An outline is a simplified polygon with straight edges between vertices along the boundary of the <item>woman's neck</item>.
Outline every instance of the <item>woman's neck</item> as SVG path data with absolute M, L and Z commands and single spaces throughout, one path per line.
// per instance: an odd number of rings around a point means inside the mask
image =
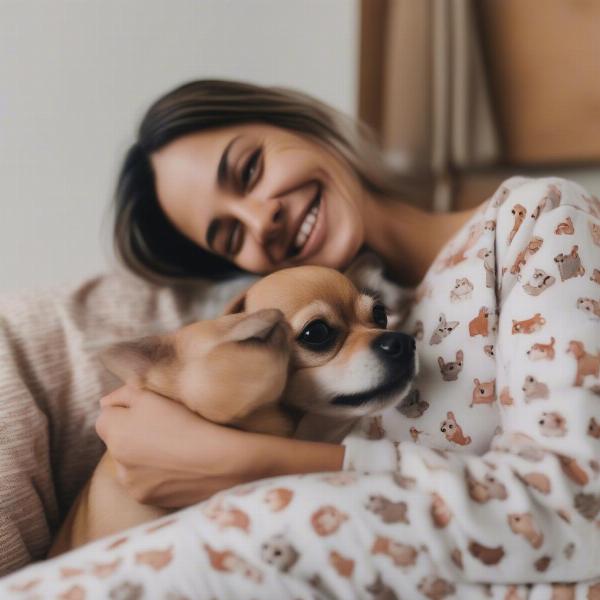
M 475 212 L 476 208 L 454 213 L 430 213 L 396 199 L 371 197 L 366 203 L 365 220 L 365 238 L 367 246 L 381 256 L 392 276 L 405 285 L 416 285 L 421 281 L 441 249 Z

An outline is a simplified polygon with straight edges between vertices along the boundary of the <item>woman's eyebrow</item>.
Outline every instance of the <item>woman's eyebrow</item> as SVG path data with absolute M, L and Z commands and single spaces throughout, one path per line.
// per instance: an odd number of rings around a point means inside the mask
M 229 153 L 232 147 L 236 141 L 240 139 L 241 136 L 236 136 L 230 141 L 224 150 L 220 159 L 217 170 L 217 185 L 222 188 L 226 187 L 229 177 L 229 163 L 228 159 Z
M 229 142 L 222 153 L 217 169 L 217 186 L 221 188 L 227 187 L 230 176 L 229 169 L 229 161 L 228 159 L 230 150 L 237 140 L 242 136 L 238 135 Z M 208 227 L 206 233 L 206 243 L 211 250 L 215 251 L 213 245 L 220 223 L 219 219 L 212 219 Z

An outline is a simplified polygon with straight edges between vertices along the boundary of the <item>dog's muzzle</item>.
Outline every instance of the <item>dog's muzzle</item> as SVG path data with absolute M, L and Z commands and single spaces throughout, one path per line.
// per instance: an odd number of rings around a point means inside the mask
M 386 374 L 380 384 L 367 390 L 350 394 L 336 396 L 330 404 L 336 405 L 358 407 L 372 401 L 392 398 L 400 390 L 407 387 L 414 377 L 416 368 L 416 344 L 414 338 L 403 333 L 387 331 L 373 339 L 370 344 L 371 351 L 373 351 L 383 366 Z
M 390 361 L 396 364 L 404 362 L 411 362 L 414 356 L 416 345 L 414 338 L 408 335 L 398 332 L 386 332 L 373 340 L 370 345 L 379 357 L 386 361 Z

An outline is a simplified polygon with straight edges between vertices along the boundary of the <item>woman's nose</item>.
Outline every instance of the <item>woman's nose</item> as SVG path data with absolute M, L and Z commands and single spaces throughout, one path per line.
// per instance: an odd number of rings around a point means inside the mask
M 244 202 L 240 203 L 239 209 L 242 213 L 240 217 L 247 227 L 249 232 L 259 243 L 264 244 L 274 241 L 281 232 L 283 225 L 283 209 L 279 199 L 273 198 L 268 200 L 258 199 L 248 199 Z

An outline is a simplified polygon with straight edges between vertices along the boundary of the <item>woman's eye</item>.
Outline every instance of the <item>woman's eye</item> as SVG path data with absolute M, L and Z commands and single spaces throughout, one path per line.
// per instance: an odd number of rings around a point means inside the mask
M 297 339 L 299 343 L 310 349 L 317 351 L 329 349 L 335 340 L 335 330 L 328 326 L 326 322 L 322 320 L 315 320 L 307 325 L 300 334 Z
M 226 248 L 226 253 L 229 255 L 234 255 L 238 253 L 241 247 L 243 239 L 243 232 L 241 224 L 238 221 L 232 228 L 229 235 Z
M 373 316 L 373 320 L 376 325 L 384 329 L 387 327 L 387 315 L 386 308 L 381 304 L 374 304 L 372 312 Z
M 241 181 L 244 191 L 250 184 L 254 179 L 259 169 L 259 164 L 262 152 L 261 147 L 253 152 L 244 166 L 242 170 L 241 177 Z

